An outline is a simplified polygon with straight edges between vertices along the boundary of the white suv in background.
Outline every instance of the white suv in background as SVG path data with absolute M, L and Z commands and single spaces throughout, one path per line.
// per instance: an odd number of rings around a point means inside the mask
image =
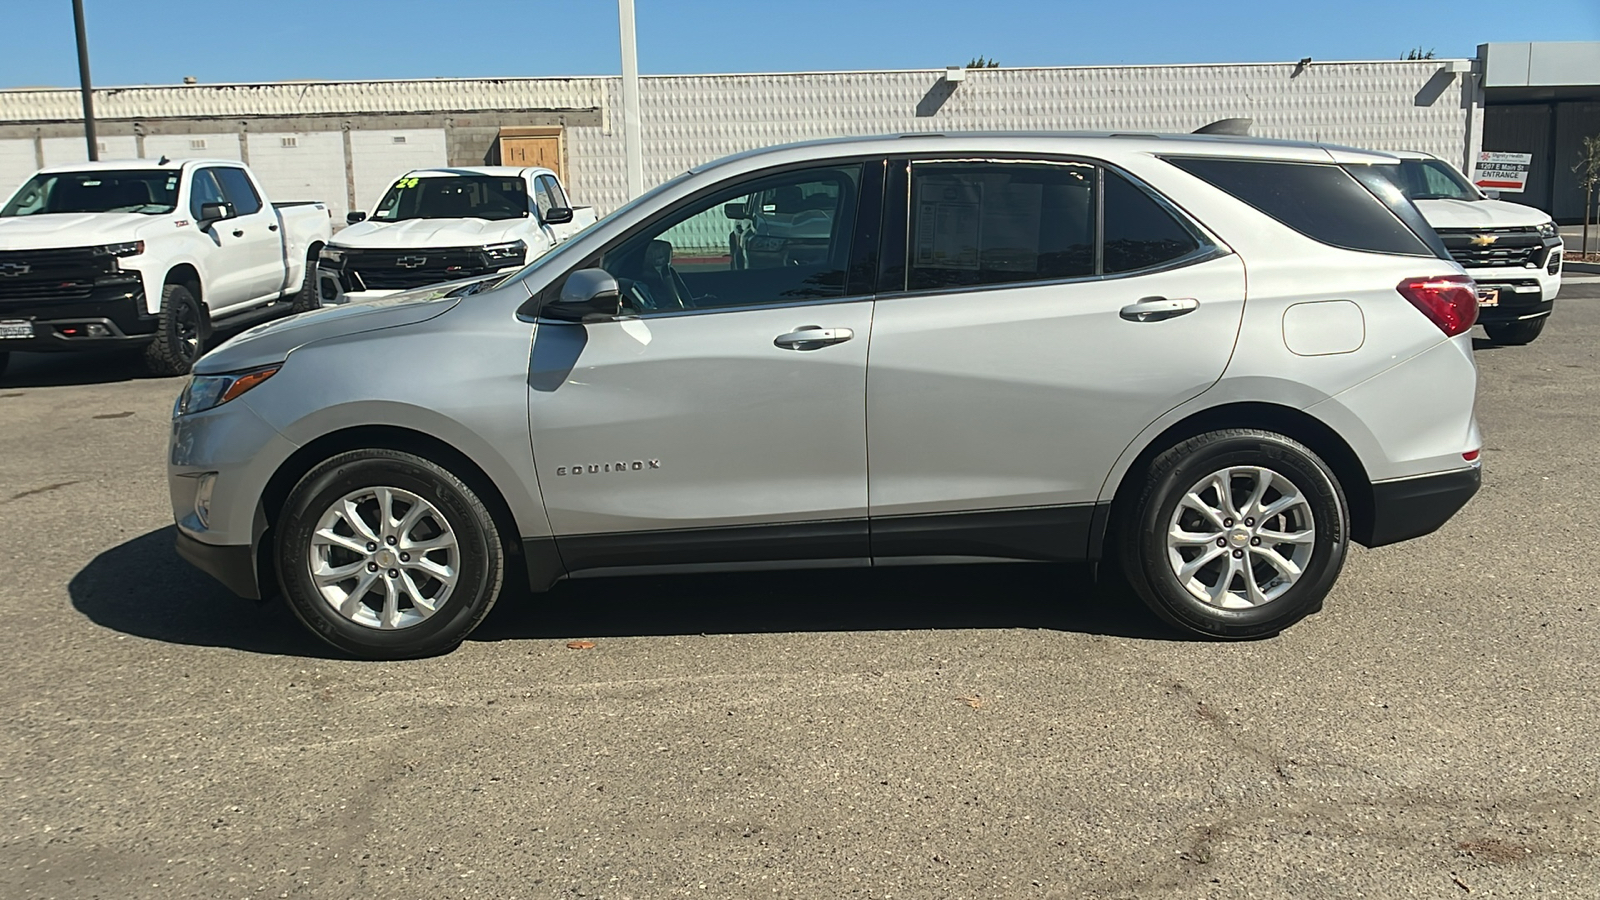
M 1558 228 L 1548 213 L 1533 207 L 1507 202 L 1476 187 L 1449 163 L 1422 152 L 1390 152 L 1402 161 L 1390 169 L 1396 181 L 1436 231 L 1453 257 L 1477 283 L 1480 303 L 1479 319 L 1490 339 L 1502 344 L 1527 344 L 1542 332 L 1561 286 L 1563 245 Z
M 483 619 L 513 572 L 538 592 L 569 576 L 734 569 L 1114 559 L 1147 603 L 1171 623 L 1209 637 L 1272 635 L 1322 607 L 1353 541 L 1375 546 L 1423 535 L 1445 523 L 1479 488 L 1473 286 L 1380 166 L 1392 157 L 1318 145 L 1194 137 L 952 134 L 830 140 L 742 154 L 682 174 L 467 301 L 433 290 L 322 310 L 254 329 L 203 358 L 176 406 L 167 462 L 180 553 L 245 596 L 282 595 L 312 631 L 348 653 L 391 659 L 452 649 Z M 765 233 L 780 243 L 738 260 L 727 242 L 729 216 L 780 190 L 813 208 L 827 233 Z

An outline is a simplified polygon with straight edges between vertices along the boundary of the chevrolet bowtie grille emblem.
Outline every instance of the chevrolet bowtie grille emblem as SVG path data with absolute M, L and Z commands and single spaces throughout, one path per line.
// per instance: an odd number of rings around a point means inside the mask
M 1471 243 L 1475 246 L 1488 246 L 1497 242 L 1499 236 L 1486 233 L 1475 235 L 1471 238 Z
M 401 256 L 396 261 L 397 266 L 404 268 L 419 268 L 425 264 L 428 259 L 424 256 Z
M 0 263 L 0 276 L 8 276 L 12 277 L 26 274 L 31 271 L 31 265 L 24 263 Z

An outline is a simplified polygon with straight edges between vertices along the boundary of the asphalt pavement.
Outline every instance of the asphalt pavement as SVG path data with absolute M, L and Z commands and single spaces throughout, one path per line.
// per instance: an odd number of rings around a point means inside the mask
M 1093 585 L 1081 568 L 981 566 L 567 582 L 545 596 L 509 595 L 473 639 L 449 656 L 395 665 L 336 659 L 281 608 L 237 599 L 175 556 L 162 463 L 176 379 L 144 379 L 129 356 L 19 356 L 0 384 L 0 712 L 0 897 L 745 898 L 1439 898 L 1600 896 L 1600 713 L 1594 692 L 1600 613 L 1592 563 L 1599 526 L 1600 284 L 1570 284 L 1545 335 L 1527 348 L 1479 347 L 1485 487 L 1440 533 L 1400 546 L 1354 552 L 1325 610 L 1276 638 L 1234 645 L 1193 641 L 1170 633 L 1128 597 Z

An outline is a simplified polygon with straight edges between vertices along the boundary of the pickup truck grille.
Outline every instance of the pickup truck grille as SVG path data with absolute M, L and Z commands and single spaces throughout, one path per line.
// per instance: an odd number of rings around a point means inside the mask
M 345 271 L 357 274 L 362 285 L 369 289 L 409 289 L 493 272 L 503 267 L 520 264 L 521 260 L 489 261 L 480 247 L 464 248 L 433 248 L 416 250 L 352 249 L 345 251 Z
M 20 251 L 0 251 L 0 301 L 68 301 L 88 299 L 93 290 L 96 277 L 110 274 L 114 271 L 112 257 L 95 254 L 87 248 Z
M 1543 241 L 1533 228 L 1514 227 L 1510 228 L 1458 229 L 1436 229 L 1454 260 L 1467 268 L 1519 267 L 1542 264 L 1545 251 Z

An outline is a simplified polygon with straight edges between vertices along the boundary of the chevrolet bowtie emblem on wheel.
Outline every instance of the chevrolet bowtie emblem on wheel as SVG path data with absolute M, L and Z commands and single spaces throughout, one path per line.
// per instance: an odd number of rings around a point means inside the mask
M 428 259 L 424 256 L 405 256 L 397 258 L 396 262 L 397 266 L 404 268 L 419 268 L 425 264 Z
M 0 263 L 0 276 L 14 277 L 26 274 L 31 271 L 31 265 L 24 263 L 11 263 Z
M 1471 243 L 1475 246 L 1486 246 L 1491 245 L 1497 242 L 1498 235 L 1486 233 L 1475 235 L 1471 238 Z

